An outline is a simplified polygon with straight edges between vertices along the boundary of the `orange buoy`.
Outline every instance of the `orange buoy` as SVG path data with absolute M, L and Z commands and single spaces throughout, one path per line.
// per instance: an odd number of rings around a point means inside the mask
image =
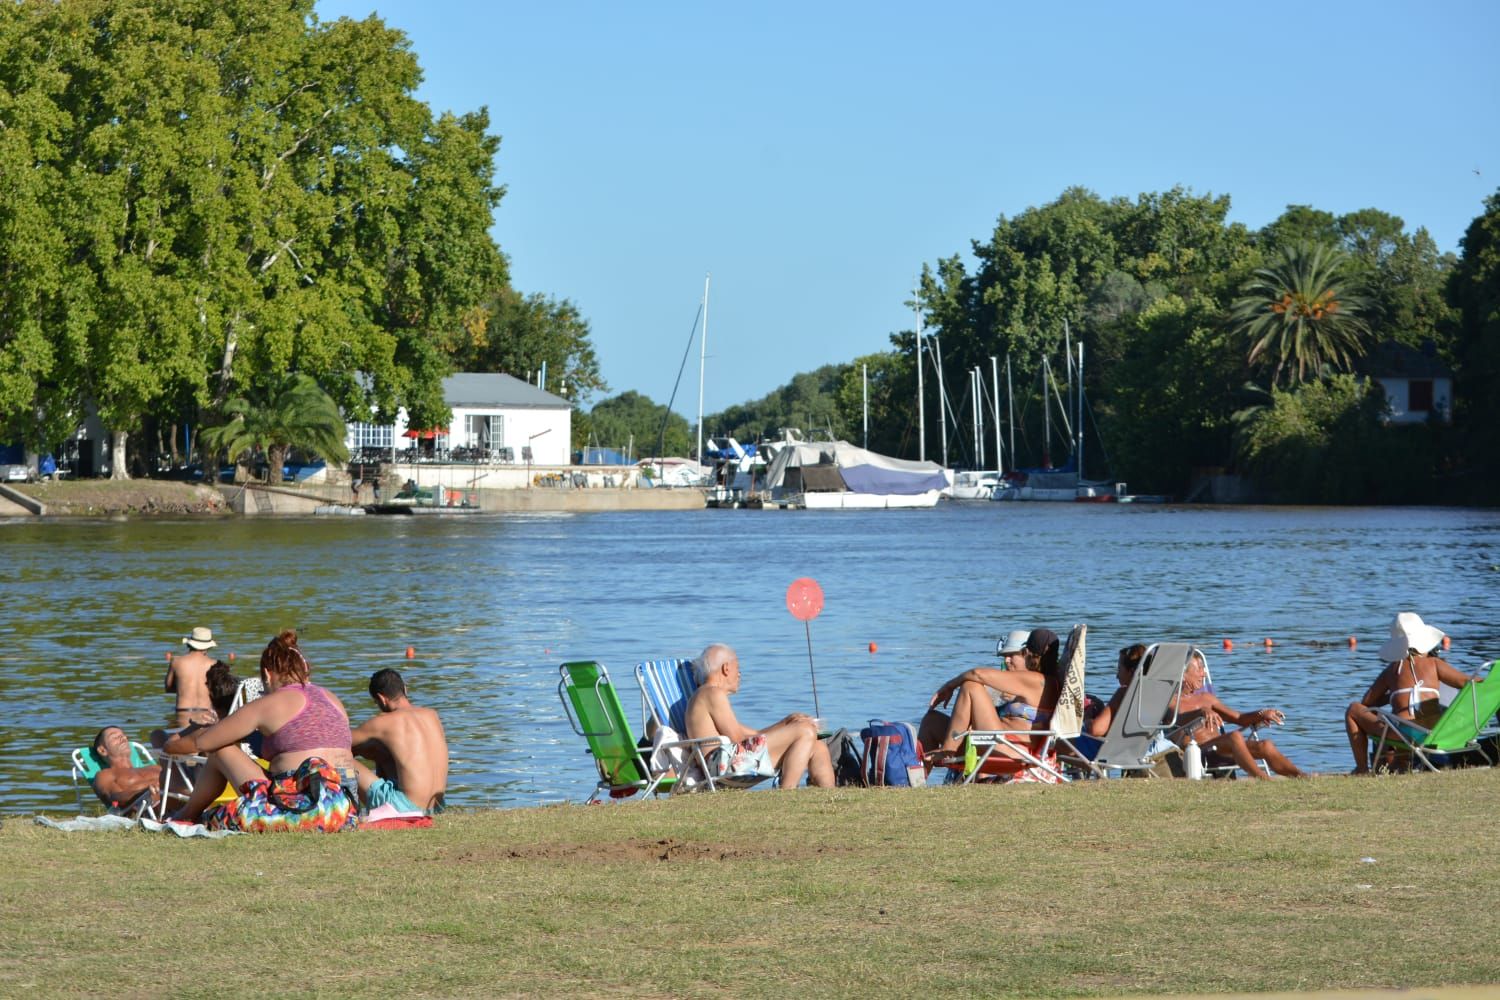
M 1222 648 L 1226 651 L 1232 651 L 1234 647 L 1234 644 L 1232 640 L 1226 638 L 1222 640 Z
M 1357 648 L 1357 640 L 1355 636 L 1350 636 L 1347 640 L 1348 648 L 1353 649 Z
M 405 652 L 405 656 L 407 659 L 411 659 L 415 657 L 415 651 L 413 646 L 407 646 Z
M 1444 635 L 1441 642 L 1442 647 L 1445 651 L 1449 649 L 1451 645 L 1451 641 L 1450 636 Z
M 1268 649 L 1274 647 L 1274 642 L 1269 636 L 1263 640 L 1263 645 Z
M 868 645 L 868 650 L 871 654 L 878 652 L 878 647 L 876 643 L 872 641 Z

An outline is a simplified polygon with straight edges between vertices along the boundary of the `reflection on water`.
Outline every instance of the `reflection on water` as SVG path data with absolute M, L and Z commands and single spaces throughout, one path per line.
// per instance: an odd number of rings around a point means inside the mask
M 403 670 L 416 701 L 439 709 L 450 731 L 454 804 L 531 804 L 584 797 L 592 783 L 592 764 L 566 722 L 556 691 L 560 661 L 591 657 L 607 664 L 634 715 L 633 663 L 651 657 L 694 654 L 712 639 L 736 645 L 746 670 L 736 705 L 745 721 L 763 725 L 794 709 L 811 711 L 806 639 L 784 604 L 785 588 L 797 576 L 815 577 L 827 599 L 810 632 L 824 717 L 856 729 L 871 718 L 917 718 L 940 682 L 966 666 L 993 664 L 994 639 L 1012 626 L 1090 624 L 1090 691 L 1106 697 L 1112 688 L 1113 651 L 1129 642 L 1176 638 L 1205 644 L 1219 693 L 1234 707 L 1282 706 L 1289 723 L 1276 737 L 1297 763 L 1322 771 L 1348 767 L 1340 715 L 1379 669 L 1374 654 L 1396 610 L 1415 609 L 1454 637 L 1450 660 L 1469 670 L 1500 652 L 1500 515 L 1486 510 L 1108 507 L 1060 504 L 981 504 L 904 512 L 710 511 L 493 517 L 60 522 L 0 521 L 0 682 L 9 708 L 3 810 L 71 808 L 67 753 L 109 722 L 140 738 L 165 720 L 172 701 L 162 690 L 166 654 L 194 624 L 210 626 L 242 675 L 251 674 L 263 644 L 282 626 L 299 628 L 317 681 L 333 688 L 358 720 L 368 714 L 367 677 L 382 666 Z

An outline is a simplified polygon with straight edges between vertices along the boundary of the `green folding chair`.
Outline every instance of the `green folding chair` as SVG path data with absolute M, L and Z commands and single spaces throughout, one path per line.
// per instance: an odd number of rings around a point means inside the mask
M 94 752 L 92 747 L 86 746 L 74 749 L 70 756 L 72 764 L 72 776 L 75 792 L 75 801 L 81 814 L 83 808 L 81 789 L 85 784 L 93 790 L 93 780 L 105 764 Z M 138 818 L 143 815 L 152 816 L 152 800 L 150 790 L 146 789 L 127 802 L 105 802 L 109 814 Z M 145 745 L 131 740 L 131 767 L 147 767 L 156 763 L 150 751 Z
M 606 791 L 613 798 L 624 798 L 642 791 L 648 795 L 670 792 L 678 779 L 668 771 L 652 773 L 649 761 L 649 750 L 638 746 L 617 693 L 604 666 L 594 661 L 577 661 L 562 664 L 560 670 L 559 695 L 574 731 L 585 738 L 598 770 L 599 780 L 588 801 L 593 801 Z
M 1376 710 L 1383 725 L 1373 758 L 1379 760 L 1388 747 L 1399 754 L 1408 754 L 1427 770 L 1438 770 L 1429 755 L 1477 753 L 1491 766 L 1496 762 L 1481 741 L 1500 734 L 1500 728 L 1491 725 L 1500 705 L 1500 660 L 1489 664 L 1485 678 L 1479 682 L 1466 684 L 1431 728 L 1426 729 L 1383 708 Z

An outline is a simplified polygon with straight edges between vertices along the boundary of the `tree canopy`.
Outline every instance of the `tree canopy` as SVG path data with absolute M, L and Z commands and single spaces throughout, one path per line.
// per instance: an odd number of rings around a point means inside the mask
M 0 11 L 0 159 L 7 178 L 0 202 L 0 431 L 38 446 L 56 441 L 91 403 L 114 435 L 120 472 L 125 439 L 150 412 L 184 403 L 211 409 L 235 395 L 254 394 L 293 371 L 315 378 L 351 417 L 406 406 L 416 423 L 438 423 L 447 413 L 440 386 L 467 332 L 485 324 L 485 306 L 507 286 L 507 263 L 488 232 L 503 190 L 492 176 L 498 144 L 484 111 L 435 115 L 414 95 L 422 74 L 406 37 L 375 18 L 319 22 L 311 0 L 271 5 L 243 0 L 64 0 L 7 4 Z

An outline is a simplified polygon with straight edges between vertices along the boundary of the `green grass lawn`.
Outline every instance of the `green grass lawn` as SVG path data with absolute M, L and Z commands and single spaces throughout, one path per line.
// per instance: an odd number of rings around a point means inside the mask
M 0 831 L 0 995 L 317 994 L 757 996 L 1061 996 L 1441 985 L 1500 981 L 1500 959 L 1488 941 L 1500 898 L 1495 829 L 1500 771 L 1476 770 L 1405 777 L 1264 782 L 1108 781 L 1060 787 L 996 787 L 729 793 L 607 807 L 574 806 L 448 814 L 432 830 L 188 840 L 140 832 L 63 834 L 11 816 Z

